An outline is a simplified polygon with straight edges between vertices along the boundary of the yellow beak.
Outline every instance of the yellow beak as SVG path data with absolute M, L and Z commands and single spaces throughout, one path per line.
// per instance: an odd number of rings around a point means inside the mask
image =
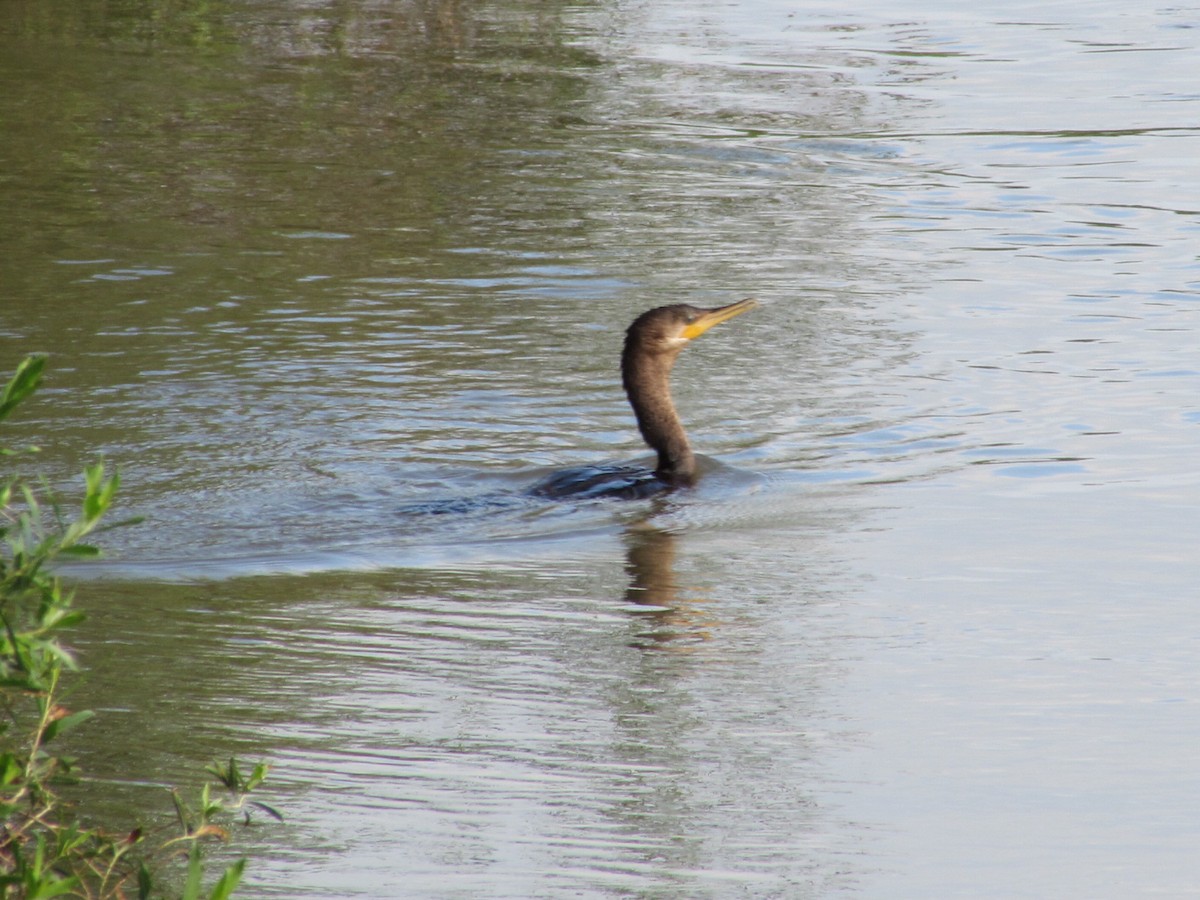
M 730 305 L 706 311 L 683 329 L 682 335 L 686 340 L 691 340 L 701 335 L 714 326 L 752 309 L 758 305 L 756 301 L 748 298 Z

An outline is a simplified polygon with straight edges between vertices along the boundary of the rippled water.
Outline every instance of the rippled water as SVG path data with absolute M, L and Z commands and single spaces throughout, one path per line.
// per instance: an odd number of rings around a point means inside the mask
M 7 4 L 0 20 L 4 176 L 0 183 L 0 342 L 6 367 L 29 350 L 51 351 L 51 379 L 17 435 L 43 445 L 42 469 L 65 483 L 99 450 L 123 471 L 125 511 L 148 521 L 108 533 L 109 561 L 76 573 L 91 622 L 79 640 L 98 716 L 80 753 L 116 817 L 162 805 L 162 789 L 229 751 L 274 762 L 268 799 L 288 820 L 246 834 L 248 896 L 1186 896 L 1199 881 L 1196 553 L 1197 302 L 1200 298 L 1196 189 L 1199 8 L 1087 4 L 724 4 L 411 3 L 183 8 L 155 18 L 138 8 L 82 4 L 69 15 L 29 0 Z M 614 370 L 625 324 L 656 303 L 722 304 L 752 294 L 762 305 L 688 348 L 675 372 L 676 398 L 709 470 L 697 491 L 650 503 L 550 504 L 520 498 L 522 490 L 559 466 L 644 458 Z

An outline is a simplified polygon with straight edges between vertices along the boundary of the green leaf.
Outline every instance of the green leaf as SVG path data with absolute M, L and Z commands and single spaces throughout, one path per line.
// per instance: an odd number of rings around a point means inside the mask
M 40 689 L 40 683 L 29 677 L 22 677 L 11 676 L 0 678 L 0 689 L 8 689 L 18 691 L 35 692 Z
M 151 873 L 143 862 L 139 867 L 137 874 L 138 892 L 138 896 L 139 900 L 149 900 L 151 893 L 153 883 Z
M 209 823 L 221 813 L 224 808 L 224 804 L 220 799 L 214 800 L 210 798 L 207 784 L 202 787 L 201 805 L 202 809 L 201 816 L 204 823 Z
M 99 518 L 110 505 L 120 483 L 119 473 L 115 473 L 107 479 L 104 478 L 104 466 L 102 461 L 94 464 L 85 470 L 85 476 L 87 484 L 87 496 L 84 503 L 84 511 L 87 518 L 93 520 Z
M 86 620 L 86 614 L 80 610 L 70 610 L 57 608 L 48 612 L 43 621 L 44 627 L 51 627 L 57 629 L 63 629 L 72 627 Z
M 23 768 L 11 752 L 5 752 L 0 758 L 0 784 L 7 785 L 14 783 L 23 773 Z
M 283 814 L 274 808 L 266 804 L 259 801 L 249 801 L 249 805 L 257 808 L 267 813 L 278 821 L 283 822 L 284 818 Z
M 79 879 L 75 876 L 49 881 L 44 881 L 36 885 L 26 896 L 30 900 L 41 900 L 71 892 L 79 883 Z
M 53 721 L 47 727 L 44 734 L 42 743 L 46 744 L 52 741 L 57 737 L 93 717 L 95 713 L 90 710 L 83 710 Z
M 6 418 L 12 410 L 37 389 L 40 384 L 46 360 L 44 356 L 36 355 L 25 358 L 19 365 L 15 373 L 0 394 L 0 420 Z
M 96 558 L 101 556 L 102 552 L 99 548 L 92 545 L 80 544 L 65 547 L 59 552 L 63 556 L 69 557 L 90 558 Z
M 201 850 L 198 842 L 193 844 L 190 853 L 186 879 L 182 896 L 182 900 L 200 900 L 202 869 Z
M 263 762 L 259 762 L 255 767 L 250 777 L 245 784 L 245 790 L 249 791 L 253 790 L 264 781 L 269 770 L 269 766 Z
M 179 823 L 185 832 L 190 834 L 193 829 L 193 818 L 191 812 L 187 807 L 179 794 L 178 790 L 171 789 L 171 795 Z
M 96 531 L 101 532 L 117 528 L 140 524 L 146 520 L 145 516 L 138 515 L 119 520 L 115 522 L 107 522 L 97 528 Z
M 245 860 L 241 860 L 228 867 L 215 885 L 209 896 L 209 900 L 228 900 L 240 881 L 245 867 Z
M 212 775 L 225 787 L 231 791 L 237 791 L 241 785 L 241 779 L 237 768 L 236 759 L 231 757 L 227 766 L 215 761 L 206 767 L 206 771 Z

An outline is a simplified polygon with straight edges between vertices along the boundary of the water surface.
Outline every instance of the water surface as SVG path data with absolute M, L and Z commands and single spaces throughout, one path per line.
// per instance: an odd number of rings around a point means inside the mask
M 243 834 L 249 897 L 1185 896 L 1197 882 L 1197 635 L 1195 539 L 1197 390 L 1197 9 L 1110 4 L 795 4 L 551 3 L 226 4 L 166 9 L 84 3 L 66 11 L 23 0 L 2 12 L 0 360 L 48 350 L 49 384 L 13 430 L 45 448 L 38 465 L 64 485 L 99 451 L 124 474 L 123 511 L 147 522 L 106 534 L 109 560 L 77 574 L 90 623 L 78 638 L 98 716 L 79 751 L 109 815 L 166 807 L 163 785 L 194 782 L 198 765 L 230 752 L 274 762 L 266 797 L 288 820 Z M 519 499 L 528 484 L 561 466 L 645 458 L 615 372 L 624 326 L 646 307 L 674 301 L 718 306 L 746 295 L 762 305 L 689 347 L 676 370 L 676 399 L 711 470 L 697 491 L 636 504 L 549 504 Z M 516 500 L 474 508 L 480 495 Z

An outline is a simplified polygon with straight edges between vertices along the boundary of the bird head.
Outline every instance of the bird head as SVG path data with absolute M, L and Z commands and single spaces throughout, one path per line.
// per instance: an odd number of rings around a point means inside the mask
M 646 352 L 658 354 L 665 353 L 675 354 L 690 342 L 713 327 L 758 306 L 754 299 L 744 299 L 733 304 L 713 309 L 704 309 L 684 304 L 669 305 L 653 309 L 639 316 L 628 329 L 627 340 Z

